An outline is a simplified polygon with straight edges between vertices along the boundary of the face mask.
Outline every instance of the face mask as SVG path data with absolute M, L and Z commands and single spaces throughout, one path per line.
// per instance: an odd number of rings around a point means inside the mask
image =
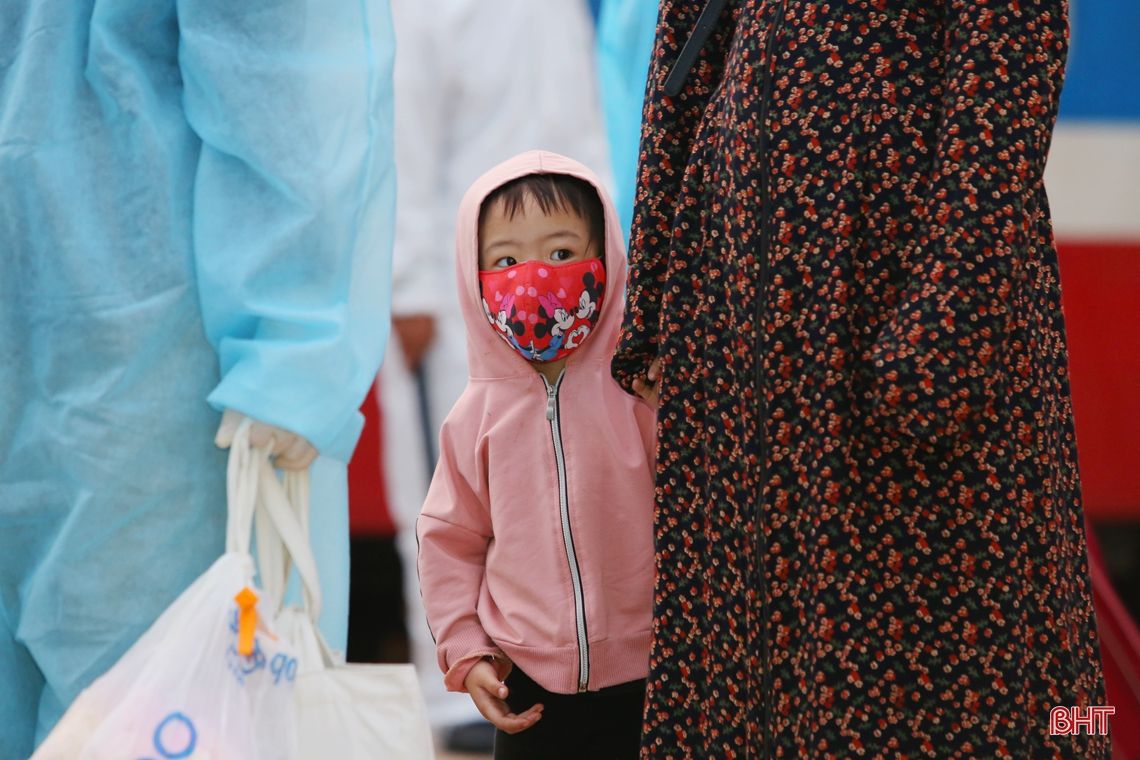
M 503 269 L 479 272 L 483 309 L 490 323 L 503 340 L 528 361 L 547 362 L 564 358 L 583 343 L 598 323 L 605 283 L 605 272 L 602 260 L 594 258 L 570 264 L 558 265 L 536 260 L 523 262 Z

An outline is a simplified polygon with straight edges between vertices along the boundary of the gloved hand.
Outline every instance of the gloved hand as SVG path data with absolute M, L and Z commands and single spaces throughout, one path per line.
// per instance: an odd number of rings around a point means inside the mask
M 250 441 L 252 446 L 268 450 L 271 455 L 275 457 L 275 465 L 281 469 L 300 470 L 308 468 L 319 454 L 307 439 L 279 427 L 254 420 L 250 428 Z M 215 443 L 219 448 L 226 449 L 231 445 L 236 432 L 245 415 L 235 410 L 225 410 L 223 417 L 215 438 Z

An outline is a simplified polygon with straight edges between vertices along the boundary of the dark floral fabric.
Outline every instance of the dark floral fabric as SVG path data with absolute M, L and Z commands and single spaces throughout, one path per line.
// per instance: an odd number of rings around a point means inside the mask
M 1087 567 L 1057 263 L 1042 178 L 1068 48 L 1066 6 L 1061 0 L 729 0 L 677 97 L 664 94 L 664 82 L 701 13 L 701 1 L 664 0 L 648 88 L 632 243 L 629 307 L 613 372 L 626 387 L 658 356 L 663 360 L 657 480 L 655 626 L 642 754 L 652 758 L 899 757 L 1107 758 L 1106 738 L 1050 736 L 1050 707 L 1105 704 Z

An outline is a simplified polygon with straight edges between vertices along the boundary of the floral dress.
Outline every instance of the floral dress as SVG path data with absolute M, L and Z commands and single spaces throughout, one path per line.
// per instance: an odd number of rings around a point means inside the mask
M 645 107 L 627 313 L 613 373 L 627 387 L 658 356 L 663 361 L 656 488 L 655 638 L 651 658 L 642 755 L 655 758 L 898 757 L 1107 758 L 1106 737 L 1050 735 L 1051 707 L 1105 704 L 1086 554 L 1057 261 L 1042 178 L 1067 52 L 1067 8 L 1062 0 L 728 0 L 703 42 L 696 23 L 704 2 L 663 0 Z

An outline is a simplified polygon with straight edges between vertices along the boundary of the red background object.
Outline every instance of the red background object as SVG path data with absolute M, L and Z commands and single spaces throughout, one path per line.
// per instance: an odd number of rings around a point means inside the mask
M 1094 532 L 1088 529 L 1090 566 L 1104 669 L 1108 704 L 1116 708 L 1116 712 L 1109 720 L 1114 760 L 1133 760 L 1140 756 L 1140 632 L 1113 589 L 1104 567 Z
M 383 436 L 382 413 L 378 400 L 378 379 L 372 386 L 361 407 L 365 422 L 357 447 L 348 468 L 348 479 L 350 530 L 351 536 L 395 536 L 396 527 L 392 519 L 387 498 L 387 487 L 383 470 Z
M 1060 248 L 1063 300 L 1069 340 L 1071 378 L 1081 474 L 1086 512 L 1093 519 L 1140 519 L 1140 331 L 1140 245 L 1133 243 L 1084 243 L 1064 240 Z

